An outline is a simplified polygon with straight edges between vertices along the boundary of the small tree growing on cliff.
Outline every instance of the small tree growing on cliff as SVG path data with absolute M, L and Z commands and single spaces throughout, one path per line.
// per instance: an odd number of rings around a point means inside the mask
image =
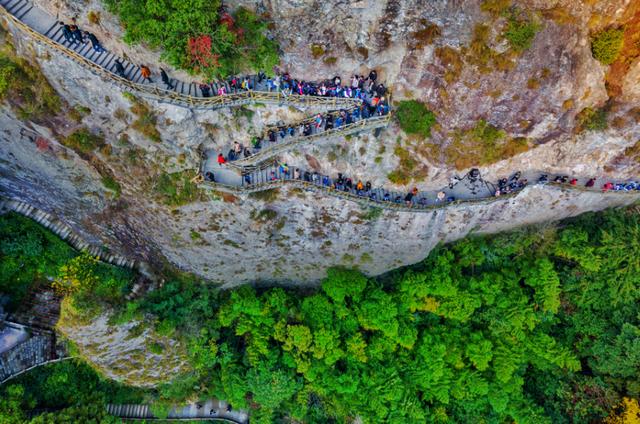
M 600 32 L 592 36 L 591 39 L 592 44 L 591 48 L 594 58 L 606 65 L 610 65 L 618 58 L 623 46 L 623 42 L 624 30 L 621 28 L 612 28 Z

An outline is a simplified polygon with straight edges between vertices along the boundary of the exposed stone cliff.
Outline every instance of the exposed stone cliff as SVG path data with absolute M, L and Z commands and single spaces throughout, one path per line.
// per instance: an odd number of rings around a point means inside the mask
M 286 108 L 251 106 L 247 112 L 195 110 L 147 100 L 162 141 L 153 141 L 132 127 L 139 117 L 130 109 L 136 101 L 124 95 L 118 87 L 92 74 L 68 58 L 37 45 L 14 28 L 14 40 L 20 52 L 36 61 L 53 86 L 70 105 L 91 108 L 80 124 L 69 121 L 48 129 L 20 122 L 6 109 L 2 116 L 2 191 L 59 215 L 89 239 L 105 243 L 126 254 L 161 263 L 162 258 L 217 283 L 232 285 L 248 281 L 287 281 L 294 284 L 311 283 L 321 278 L 327 266 L 356 264 L 371 275 L 421 259 L 438 242 L 456 239 L 472 231 L 490 232 L 529 223 L 546 221 L 631 201 L 614 196 L 531 189 L 510 200 L 475 206 L 455 206 L 429 214 L 387 211 L 373 221 L 362 220 L 367 213 L 355 204 L 316 193 L 283 191 L 269 199 L 200 194 L 197 200 L 183 206 L 166 206 L 155 190 L 161 173 L 186 170 L 186 176 L 194 176 L 202 149 L 226 150 L 233 140 L 245 142 L 267 123 L 297 119 L 311 112 Z M 627 16 L 633 5 L 624 0 L 600 2 L 577 8 L 561 2 L 537 2 L 531 6 L 543 26 L 530 49 L 511 58 L 512 69 L 482 71 L 465 60 L 454 81 L 447 82 L 445 68 L 435 51 L 446 45 L 462 52 L 471 41 L 474 24 L 484 22 L 497 29 L 504 18 L 482 13 L 477 2 L 268 2 L 260 7 L 271 15 L 283 52 L 283 64 L 294 74 L 305 77 L 360 72 L 374 66 L 394 90 L 394 98 L 413 97 L 426 101 L 437 114 L 438 125 L 430 141 L 407 137 L 394 124 L 377 138 L 370 134 L 335 141 L 320 141 L 282 156 L 291 164 L 299 164 L 327 173 L 343 172 L 378 185 L 392 186 L 386 176 L 399 166 L 398 147 L 419 162 L 412 184 L 423 190 L 443 187 L 456 172 L 435 146 L 449 144 L 454 131 L 468 128 L 481 117 L 516 137 L 528 137 L 530 150 L 480 169 L 490 181 L 518 169 L 626 178 L 640 175 L 638 163 L 624 154 L 640 137 L 635 114 L 628 111 L 638 104 L 638 58 L 630 67 L 608 120 L 617 122 L 604 132 L 574 133 L 576 113 L 588 106 L 597 108 L 608 100 L 605 78 L 606 68 L 591 57 L 587 31 Z M 88 160 L 56 142 L 81 124 L 104 137 L 105 145 Z M 430 44 L 416 45 L 416 32 L 427 22 L 438 25 L 440 33 Z M 46 150 L 18 134 L 22 125 L 41 132 L 53 147 Z M 123 187 L 119 198 L 101 184 L 105 167 Z M 118 35 L 116 20 L 101 9 L 101 26 Z M 74 6 L 42 2 L 43 7 L 71 14 Z M 135 52 L 115 38 L 105 44 L 134 56 Z M 278 212 L 265 222 L 252 218 L 265 208 Z M 488 42 L 497 52 L 507 48 L 494 32 Z M 314 60 L 310 45 L 324 45 L 323 56 Z M 538 87 L 526 89 L 528 79 L 539 78 Z M 558 18 L 559 10 L 570 10 L 570 17 Z M 99 7 L 92 2 L 82 12 Z M 335 55 L 337 62 L 321 60 Z

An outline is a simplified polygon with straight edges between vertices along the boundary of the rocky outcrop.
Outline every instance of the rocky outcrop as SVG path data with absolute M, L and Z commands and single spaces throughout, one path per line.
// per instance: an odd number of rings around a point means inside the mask
M 73 343 L 73 355 L 85 359 L 102 374 L 109 378 L 131 385 L 141 387 L 153 387 L 166 382 L 190 370 L 186 356 L 185 346 L 175 339 L 159 335 L 145 322 L 134 320 L 118 325 L 109 324 L 112 317 L 109 313 L 87 320 L 74 315 L 73 307 L 66 298 L 63 302 L 62 313 L 56 328 L 65 338 Z

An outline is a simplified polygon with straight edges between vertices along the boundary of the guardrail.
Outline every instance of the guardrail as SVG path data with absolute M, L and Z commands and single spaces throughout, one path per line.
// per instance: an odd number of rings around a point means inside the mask
M 353 123 L 306 136 L 298 137 L 294 137 L 284 141 L 270 145 L 268 140 L 263 140 L 263 148 L 254 152 L 251 156 L 233 161 L 227 162 L 228 165 L 237 169 L 241 169 L 250 165 L 254 165 L 282 152 L 286 151 L 322 138 L 331 138 L 339 136 L 346 136 L 360 132 L 387 126 L 391 118 L 391 112 L 386 115 L 373 117 L 366 119 L 362 119 Z
M 7 11 L 4 7 L 0 5 L 0 14 L 10 21 L 23 32 L 42 44 L 64 54 L 99 76 L 110 80 L 123 88 L 156 100 L 193 108 L 214 109 L 253 103 L 284 104 L 299 106 L 317 106 L 338 108 L 343 107 L 351 107 L 361 102 L 359 99 L 315 96 L 285 95 L 279 91 L 275 92 L 255 91 L 251 90 L 243 92 L 227 94 L 223 96 L 203 97 L 188 95 L 146 84 L 135 83 L 119 76 L 95 63 L 71 49 L 54 41 L 40 32 L 36 31 Z
M 374 200 L 367 196 L 361 196 L 351 192 L 347 192 L 317 183 L 296 179 L 282 179 L 243 186 L 235 186 L 206 181 L 200 174 L 195 181 L 202 189 L 224 192 L 237 195 L 248 194 L 282 187 L 286 185 L 307 190 L 322 191 L 331 196 L 355 202 L 366 207 L 378 208 L 386 210 L 425 213 L 455 205 L 471 204 L 469 205 L 486 204 L 505 199 L 515 198 L 522 190 L 515 191 L 507 194 L 503 194 L 498 197 L 485 197 L 466 199 L 460 199 L 452 201 L 426 205 L 412 203 L 410 207 L 403 201 L 399 203 L 378 199 Z M 603 193 L 602 190 L 593 189 L 565 184 L 551 182 L 543 184 L 557 190 L 572 190 L 584 192 Z M 619 195 L 640 196 L 640 191 L 609 191 L 605 193 Z

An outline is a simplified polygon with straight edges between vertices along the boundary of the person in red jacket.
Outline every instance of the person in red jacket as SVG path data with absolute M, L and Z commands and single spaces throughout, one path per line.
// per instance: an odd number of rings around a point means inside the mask
M 217 158 L 217 161 L 220 166 L 227 162 L 226 161 L 224 155 L 221 153 L 220 153 Z

